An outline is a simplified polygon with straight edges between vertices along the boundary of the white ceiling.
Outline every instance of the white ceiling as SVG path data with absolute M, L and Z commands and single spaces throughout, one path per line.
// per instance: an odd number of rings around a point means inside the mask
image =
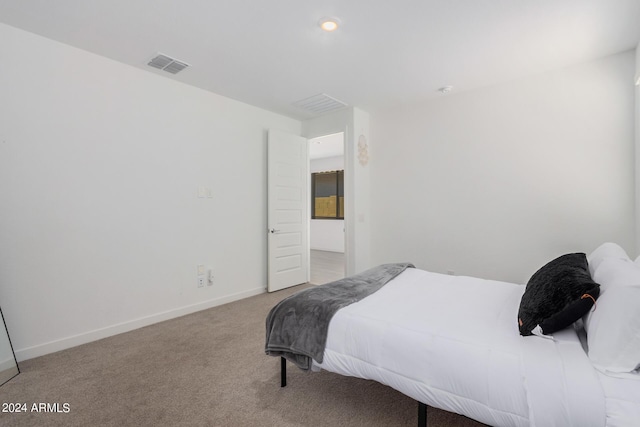
M 337 133 L 311 139 L 309 141 L 309 157 L 311 160 L 330 157 L 344 156 L 344 133 Z
M 440 95 L 437 88 L 453 84 L 454 93 L 501 82 L 520 76 L 563 67 L 635 48 L 640 38 L 640 0 L 239 0 L 0 0 L 0 21 L 121 62 L 269 110 L 299 119 L 313 117 L 291 104 L 321 92 L 369 112 L 417 102 Z M 158 51 L 189 63 L 191 67 L 174 76 L 145 65 Z M 316 24 L 323 16 L 337 16 L 343 25 L 333 33 L 323 33 Z

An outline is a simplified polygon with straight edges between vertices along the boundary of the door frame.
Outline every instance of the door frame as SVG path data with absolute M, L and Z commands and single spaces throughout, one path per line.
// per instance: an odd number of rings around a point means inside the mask
M 344 196 L 346 201 L 349 193 L 347 190 L 347 177 L 350 172 L 348 170 L 348 165 L 346 153 L 346 131 L 339 130 L 341 131 L 329 132 L 319 135 L 307 138 L 308 143 L 311 144 L 311 140 L 325 137 L 331 135 L 342 134 L 342 149 L 344 177 Z M 344 209 L 343 230 L 342 236 L 344 247 L 344 269 L 343 273 L 346 278 L 347 274 L 348 266 L 347 234 L 348 210 L 345 203 Z M 309 203 L 308 210 L 308 219 L 309 223 L 308 227 L 309 233 L 309 255 L 310 257 L 311 235 L 310 237 L 311 229 L 311 214 L 312 204 L 311 200 L 312 188 L 311 189 L 312 183 L 310 178 L 309 180 L 308 199 Z M 310 147 L 309 150 L 309 165 L 311 161 L 310 154 Z M 311 176 L 311 167 L 309 167 L 309 176 Z M 309 270 L 311 270 L 311 266 L 309 263 Z
M 347 110 L 348 115 L 344 112 L 339 112 L 332 116 L 325 116 L 307 121 L 303 125 L 303 131 L 302 135 L 307 139 L 311 139 L 337 133 L 343 133 L 344 171 L 344 195 L 345 199 L 344 226 L 345 250 L 344 254 L 345 258 L 345 276 L 349 276 L 356 273 L 355 259 L 355 238 L 356 234 L 355 223 L 354 205 L 353 201 L 355 186 L 352 151 L 353 145 L 351 141 L 352 137 L 349 124 L 352 120 L 351 113 Z

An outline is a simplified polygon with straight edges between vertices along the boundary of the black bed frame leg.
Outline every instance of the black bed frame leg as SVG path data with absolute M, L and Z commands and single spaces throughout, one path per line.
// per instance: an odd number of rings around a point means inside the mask
M 281 357 L 281 387 L 285 387 L 286 385 L 286 359 L 283 357 Z
M 421 402 L 418 402 L 418 427 L 426 427 L 427 425 L 427 405 Z

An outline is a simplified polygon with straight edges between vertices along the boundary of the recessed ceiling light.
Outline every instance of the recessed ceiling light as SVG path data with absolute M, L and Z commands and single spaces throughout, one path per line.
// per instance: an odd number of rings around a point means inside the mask
M 340 22 L 338 18 L 332 17 L 324 17 L 319 21 L 319 25 L 324 31 L 329 32 L 335 31 L 339 26 Z

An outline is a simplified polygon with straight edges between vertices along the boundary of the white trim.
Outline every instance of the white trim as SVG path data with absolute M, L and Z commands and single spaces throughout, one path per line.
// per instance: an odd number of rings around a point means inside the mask
M 340 253 L 344 254 L 346 252 L 339 250 L 334 249 L 336 248 L 322 247 L 312 247 L 309 249 L 314 250 L 326 252 Z
M 225 296 L 167 311 L 91 331 L 38 345 L 21 349 L 15 351 L 16 359 L 20 362 L 94 341 L 137 329 L 149 325 L 179 317 L 238 300 L 261 294 L 266 292 L 266 288 L 261 287 L 230 295 Z
M 0 362 L 0 372 L 11 369 L 15 369 L 16 363 L 15 359 L 12 357 L 9 358 Z

